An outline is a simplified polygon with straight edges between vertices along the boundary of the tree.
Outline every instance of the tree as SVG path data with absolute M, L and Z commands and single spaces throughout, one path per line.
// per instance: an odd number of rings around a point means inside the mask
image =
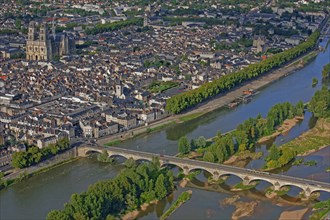
M 132 158 L 130 158 L 125 161 L 125 165 L 127 168 L 131 168 L 135 167 L 136 163 L 134 159 Z
M 110 162 L 111 161 L 109 157 L 109 155 L 107 151 L 108 150 L 103 149 L 105 150 L 102 150 L 102 153 L 98 155 L 97 159 L 99 160 L 97 161 L 106 162 Z
M 203 160 L 209 162 L 213 162 L 211 163 L 215 162 L 215 159 L 213 153 L 212 153 L 209 151 L 208 151 L 204 154 L 203 159 Z
M 157 179 L 155 185 L 155 192 L 158 199 L 162 199 L 163 198 L 167 195 L 167 191 L 165 185 L 164 179 L 164 175 L 162 174 L 160 174 Z
M 300 101 L 296 104 L 295 109 L 295 114 L 298 116 L 303 116 L 304 114 L 304 105 L 302 101 Z
M 196 140 L 196 143 L 194 144 L 196 144 L 198 148 L 204 148 L 206 145 L 206 141 L 205 137 L 201 136 Z
M 56 210 L 52 210 L 54 211 L 49 212 L 47 216 L 47 220 L 71 220 L 71 218 L 64 212 Z
M 269 161 L 271 160 L 274 160 L 275 161 L 279 159 L 281 155 L 280 152 L 276 146 L 276 145 L 273 144 L 270 149 L 269 152 L 269 154 L 267 158 L 265 159 Z
M 29 166 L 29 163 L 25 152 L 16 152 L 13 154 L 12 161 L 12 166 L 16 168 L 23 168 Z
M 184 136 L 180 138 L 178 144 L 179 152 L 182 154 L 186 154 L 190 152 L 191 148 L 189 141 L 186 136 Z
M 315 117 L 325 118 L 330 117 L 330 90 L 324 86 L 321 90 L 317 91 L 312 98 L 308 105 L 308 109 L 313 113 Z
M 21 27 L 21 20 L 20 19 L 16 19 L 15 22 L 15 27 L 18 29 L 22 28 Z

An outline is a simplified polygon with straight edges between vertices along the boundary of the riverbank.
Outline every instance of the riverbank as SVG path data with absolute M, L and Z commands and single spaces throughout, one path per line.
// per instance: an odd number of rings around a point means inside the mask
M 163 213 L 163 214 L 160 218 L 160 220 L 164 220 L 166 219 L 178 209 L 178 208 L 189 200 L 191 200 L 190 199 L 192 195 L 192 190 L 188 190 L 180 194 L 178 198 L 170 207 L 167 211 Z
M 279 220 L 284 220 L 293 219 L 298 220 L 303 219 L 304 215 L 307 213 L 308 209 L 309 208 L 305 208 L 305 209 L 290 211 L 286 211 L 282 212 L 279 218 Z
M 286 119 L 276 130 L 273 134 L 261 138 L 256 142 L 259 144 L 265 143 L 266 142 L 277 137 L 278 136 L 282 134 L 283 135 L 287 134 L 295 125 L 304 119 L 304 117 L 302 116 L 297 116 L 291 119 Z
M 321 119 L 318 119 L 315 126 L 311 129 L 305 132 L 298 137 L 291 141 L 279 147 L 283 149 L 285 148 L 289 148 L 296 151 L 297 152 L 297 156 L 305 156 L 322 149 L 323 148 L 330 146 L 330 140 L 329 136 L 330 132 L 330 119 L 325 119 L 319 118 Z
M 15 176 L 17 177 L 13 177 L 9 178 L 5 176 L 4 181 L 6 181 L 6 183 L 5 187 L 1 188 L 0 189 L 1 190 L 11 186 L 21 181 L 34 176 L 41 174 L 50 170 L 66 164 L 70 163 L 79 159 L 79 157 L 75 157 L 75 158 L 68 159 L 48 166 L 42 167 L 34 171 L 29 173 L 24 170 L 21 170 L 17 172 L 15 172 Z
M 259 90 L 272 83 L 286 76 L 303 67 L 308 63 L 300 64 L 302 63 L 298 62 L 311 55 L 319 52 L 317 50 L 313 50 L 299 58 L 287 64 L 279 69 L 274 70 L 252 81 L 243 84 L 230 91 L 225 94 L 217 96 L 209 100 L 199 104 L 195 107 L 187 112 L 176 115 L 170 115 L 164 118 L 150 124 L 146 126 L 140 127 L 135 128 L 128 131 L 113 135 L 105 137 L 99 138 L 97 142 L 101 145 L 104 145 L 110 142 L 117 141 L 122 142 L 126 140 L 131 139 L 139 135 L 150 133 L 150 129 L 153 129 L 162 126 L 168 126 L 172 123 L 180 123 L 195 119 L 204 115 L 219 108 L 224 107 L 234 100 L 238 97 L 242 95 L 244 91 L 251 89 L 255 90 Z
M 4 175 L 3 180 L 7 182 L 7 184 L 5 188 L 14 184 L 24 179 L 29 178 L 31 177 L 50 170 L 62 165 L 72 162 L 78 159 L 79 159 L 76 155 L 76 148 L 72 148 L 68 150 L 52 157 L 33 166 L 21 169 L 14 169 L 7 171 L 5 177 Z
M 229 206 L 227 205 L 235 206 L 236 209 L 235 210 L 232 214 L 232 220 L 237 220 L 243 217 L 246 217 L 251 216 L 254 212 L 259 203 L 258 201 L 254 201 L 248 202 L 239 201 L 240 197 L 239 195 L 234 195 L 233 197 L 227 198 L 222 201 L 219 202 L 220 206 Z

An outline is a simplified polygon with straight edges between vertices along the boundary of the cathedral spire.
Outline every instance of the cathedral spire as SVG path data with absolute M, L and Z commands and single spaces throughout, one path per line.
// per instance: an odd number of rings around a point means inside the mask
M 55 40 L 56 34 L 55 25 L 55 21 L 56 15 L 55 13 L 52 21 L 52 35 L 54 40 Z

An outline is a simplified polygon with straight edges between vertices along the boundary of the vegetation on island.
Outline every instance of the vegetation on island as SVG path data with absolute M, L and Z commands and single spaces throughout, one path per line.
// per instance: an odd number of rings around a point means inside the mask
M 180 138 L 178 142 L 178 149 L 179 153 L 183 155 L 187 154 L 193 150 L 203 148 L 205 148 L 207 144 L 205 137 L 201 136 L 196 139 L 192 139 L 190 142 L 186 136 L 184 136 Z
M 128 212 L 138 209 L 142 204 L 150 202 L 154 200 L 160 200 L 167 196 L 174 188 L 172 172 L 166 169 L 161 169 L 159 159 L 155 158 L 151 163 L 144 163 L 137 165 L 134 160 L 130 159 L 125 163 L 126 167 L 119 175 L 112 179 L 104 180 L 98 182 L 90 186 L 87 191 L 80 194 L 74 194 L 72 195 L 69 203 L 66 203 L 63 210 L 54 210 L 48 213 L 47 220 L 84 219 L 114 219 L 119 218 Z
M 55 143 L 57 144 L 50 144 L 46 147 L 42 148 L 41 149 L 35 146 L 28 146 L 26 152 L 20 151 L 22 152 L 16 152 L 13 154 L 12 161 L 12 166 L 16 168 L 25 168 L 38 163 L 53 156 L 70 148 L 70 143 L 68 139 L 66 138 L 62 138 L 64 139 L 60 139 Z
M 318 83 L 318 79 L 317 78 L 313 78 L 312 81 L 312 85 L 313 87 L 317 85 Z
M 330 131 L 330 90 L 325 87 L 315 93 L 308 105 L 308 109 L 318 118 L 318 120 L 314 128 L 305 133 L 299 137 L 283 145 L 278 148 L 274 147 L 271 148 L 269 155 L 266 160 L 267 162 L 265 166 L 266 169 L 272 169 L 279 168 L 285 165 L 294 159 L 297 155 L 301 155 L 314 150 L 317 150 L 321 147 L 330 145 L 329 133 Z M 310 162 L 304 165 L 312 165 Z
M 177 209 L 183 204 L 189 200 L 191 199 L 192 193 L 188 191 L 184 191 L 186 192 L 181 193 L 175 202 L 173 203 L 172 204 L 169 209 L 165 212 L 163 214 L 160 218 L 161 220 L 165 220 L 166 219 Z
M 316 220 L 323 219 L 330 211 L 330 198 L 329 200 L 323 201 L 321 201 L 313 205 L 313 208 L 314 212 L 310 217 L 309 219 L 312 220 Z
M 237 153 L 243 152 L 247 150 L 251 150 L 255 144 L 261 137 L 269 135 L 275 132 L 276 127 L 282 124 L 284 120 L 298 116 L 302 116 L 304 111 L 304 107 L 302 102 L 298 102 L 295 106 L 287 102 L 286 103 L 278 104 L 272 107 L 268 113 L 267 117 L 263 119 L 260 114 L 255 118 L 250 118 L 239 125 L 236 130 L 223 135 L 219 131 L 214 140 L 213 144 L 212 144 L 204 150 L 203 160 L 210 162 L 222 163 L 226 160 L 231 156 Z M 290 154 L 290 152 L 286 152 L 283 154 Z
M 225 92 L 237 86 L 246 81 L 251 80 L 265 73 L 290 61 L 294 59 L 315 47 L 321 31 L 315 31 L 306 41 L 297 46 L 293 48 L 280 53 L 278 53 L 267 59 L 255 64 L 252 64 L 245 68 L 241 70 L 224 76 L 212 82 L 206 83 L 196 89 L 192 90 L 173 96 L 167 100 L 166 105 L 166 109 L 171 113 L 177 114 L 206 100 L 212 97 Z
M 113 163 L 114 161 L 114 159 L 113 158 L 109 158 L 109 154 L 108 154 L 107 150 L 103 150 L 101 154 L 98 154 L 97 159 L 98 161 L 106 163 Z
M 326 64 L 323 68 L 322 73 L 322 78 L 325 79 L 330 77 L 330 63 Z

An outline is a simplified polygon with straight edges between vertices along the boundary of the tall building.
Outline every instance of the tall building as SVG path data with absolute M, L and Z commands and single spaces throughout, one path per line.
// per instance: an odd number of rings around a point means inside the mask
M 64 55 L 68 55 L 74 53 L 75 49 L 75 45 L 74 38 L 70 36 L 66 33 L 60 33 L 56 34 L 54 26 L 52 29 L 52 34 L 49 33 L 48 28 L 46 23 L 42 23 L 39 25 L 35 22 L 31 21 L 29 25 L 28 36 L 26 44 L 26 60 L 41 60 L 48 61 L 52 60 L 56 57 L 60 57 Z

